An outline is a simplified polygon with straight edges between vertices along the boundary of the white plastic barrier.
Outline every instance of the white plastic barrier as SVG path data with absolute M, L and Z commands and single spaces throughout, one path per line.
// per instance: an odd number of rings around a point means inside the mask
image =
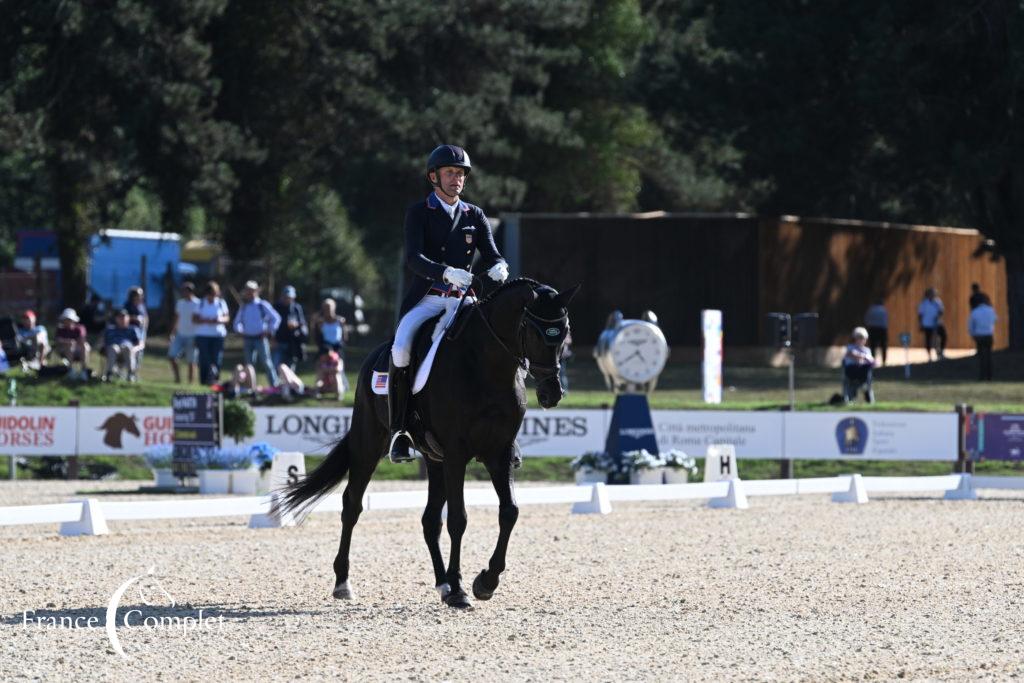
M 789 480 L 733 480 L 705 483 L 629 486 L 545 486 L 521 488 L 516 491 L 518 505 L 549 504 L 573 504 L 574 513 L 609 513 L 613 502 L 708 499 L 710 507 L 745 508 L 747 496 L 833 494 L 833 501 L 865 503 L 869 493 L 945 492 L 947 499 L 974 499 L 978 488 L 1024 490 L 1024 477 L 974 477 L 970 473 L 920 477 L 863 477 L 857 475 Z M 288 521 L 268 523 L 270 496 L 203 499 L 143 501 L 100 501 L 94 498 L 56 504 L 0 507 L 0 526 L 54 523 L 60 523 L 63 535 L 105 533 L 107 521 L 141 520 L 238 516 L 251 516 L 253 527 L 290 525 Z M 369 493 L 363 499 L 364 510 L 420 509 L 426 505 L 426 490 Z M 491 488 L 471 488 L 464 491 L 468 506 L 497 506 L 499 500 Z M 341 494 L 336 493 L 323 498 L 313 512 L 340 512 L 343 506 Z

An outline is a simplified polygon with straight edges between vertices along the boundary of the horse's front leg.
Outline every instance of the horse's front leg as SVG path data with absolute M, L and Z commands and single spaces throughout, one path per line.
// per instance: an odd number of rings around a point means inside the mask
M 435 576 L 435 585 L 442 600 L 446 599 L 450 590 L 440 546 L 440 536 L 442 529 L 442 513 L 446 498 L 443 466 L 428 459 L 426 465 L 428 476 L 428 498 L 421 522 L 425 541 L 429 552 Z
M 466 460 L 458 455 L 448 454 L 443 465 L 448 508 L 447 524 L 451 545 L 450 556 L 446 576 L 450 591 L 445 601 L 447 605 L 457 608 L 470 608 L 469 598 L 463 589 L 460 566 L 461 560 L 461 543 L 467 524 L 467 516 L 464 498 L 464 482 L 466 466 Z
M 511 452 L 507 457 L 501 456 L 495 464 L 488 463 L 492 483 L 499 499 L 499 535 L 495 549 L 490 559 L 488 568 L 480 572 L 472 584 L 474 596 L 480 600 L 487 600 L 491 598 L 499 583 L 500 574 L 505 570 L 507 549 L 510 536 L 518 518 L 519 509 L 515 502 Z

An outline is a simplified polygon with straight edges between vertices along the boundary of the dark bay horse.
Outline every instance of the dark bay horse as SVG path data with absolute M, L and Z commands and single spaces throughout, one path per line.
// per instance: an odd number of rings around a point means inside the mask
M 493 595 L 505 566 L 507 546 L 518 515 L 513 489 L 512 464 L 516 438 L 526 411 L 525 373 L 535 378 L 537 399 L 544 409 L 556 406 L 563 394 L 559 381 L 561 351 L 569 328 L 568 305 L 580 285 L 561 293 L 533 280 L 523 278 L 507 282 L 475 306 L 463 310 L 439 348 L 427 384 L 410 402 L 410 429 L 418 450 L 427 455 L 428 498 L 421 524 L 433 567 L 437 589 L 446 605 L 458 608 L 470 607 L 461 578 L 461 542 L 467 523 L 463 489 L 467 464 L 475 457 L 486 466 L 499 500 L 499 536 L 488 565 L 472 583 L 475 598 L 486 601 Z M 352 598 L 349 580 L 349 554 L 352 532 L 362 511 L 362 498 L 376 466 L 387 450 L 389 435 L 387 397 L 374 394 L 369 387 L 376 359 L 390 347 L 387 343 L 372 352 L 360 370 L 350 430 L 333 448 L 324 462 L 305 478 L 287 488 L 273 506 L 278 514 L 294 511 L 302 516 L 349 475 L 343 495 L 342 530 L 339 550 L 333 566 L 336 577 L 334 598 Z M 448 503 L 447 525 L 452 547 L 446 569 L 441 552 L 442 508 Z

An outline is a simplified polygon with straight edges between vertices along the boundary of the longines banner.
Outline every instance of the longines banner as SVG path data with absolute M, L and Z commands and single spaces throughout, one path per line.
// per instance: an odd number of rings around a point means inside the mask
M 860 413 L 795 413 L 785 415 L 785 457 L 796 459 L 904 460 L 953 461 L 957 459 L 957 415 L 953 413 L 909 413 L 864 412 Z
M 733 444 L 740 458 L 869 459 L 904 460 L 955 460 L 957 456 L 957 416 L 953 413 L 795 413 L 744 411 L 691 411 L 659 410 L 651 411 L 659 450 L 677 449 L 701 458 L 710 444 Z M 0 408 L 0 454 L 35 455 L 111 454 L 140 455 L 150 446 L 171 443 L 174 430 L 170 408 L 98 407 L 94 408 Z M 517 440 L 525 456 L 572 456 L 603 449 L 612 411 L 595 409 L 528 410 Z M 267 442 L 280 449 L 322 455 L 350 429 L 351 408 L 281 408 L 256 408 L 255 442 Z

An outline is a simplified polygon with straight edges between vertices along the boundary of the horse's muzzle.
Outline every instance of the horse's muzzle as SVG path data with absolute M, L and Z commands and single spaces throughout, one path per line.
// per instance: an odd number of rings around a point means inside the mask
M 552 380 L 544 381 L 539 384 L 536 390 L 537 399 L 542 408 L 548 409 L 557 406 L 564 394 L 557 376 Z

